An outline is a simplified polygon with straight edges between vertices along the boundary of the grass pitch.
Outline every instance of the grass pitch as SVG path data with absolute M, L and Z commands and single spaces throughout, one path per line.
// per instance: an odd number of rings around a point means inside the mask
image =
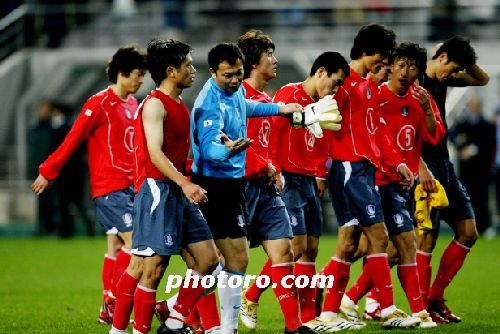
M 101 287 L 100 274 L 105 246 L 105 238 L 83 239 L 68 240 L 46 239 L 0 239 L 0 333 L 107 333 L 109 326 L 96 324 L 101 299 Z M 424 330 L 430 333 L 479 333 L 483 334 L 500 333 L 500 238 L 492 240 L 479 240 L 471 252 L 464 266 L 446 292 L 450 307 L 454 312 L 463 317 L 462 323 L 439 326 L 438 328 Z M 259 310 L 259 323 L 255 333 L 283 333 L 283 319 L 277 302 L 272 291 L 267 291 L 262 297 Z M 320 244 L 320 253 L 318 259 L 318 269 L 326 263 L 335 244 L 335 237 L 322 237 Z M 262 249 L 253 249 L 248 272 L 257 275 L 266 258 Z M 439 258 L 452 237 L 444 234 L 439 241 L 434 254 L 433 262 L 434 274 L 437 270 Z M 393 278 L 397 305 L 408 312 L 408 305 L 393 269 Z M 172 261 L 166 273 L 184 273 L 185 267 L 178 257 Z M 370 323 L 362 332 L 381 333 L 386 331 L 381 329 L 377 323 Z M 353 264 L 351 275 L 352 280 L 359 276 L 361 263 Z M 169 297 L 163 293 L 165 284 L 164 280 L 159 287 L 158 298 Z M 154 319 L 152 333 L 155 333 L 159 323 Z M 253 333 L 240 326 L 240 334 Z M 392 330 L 391 333 L 408 332 L 404 331 Z

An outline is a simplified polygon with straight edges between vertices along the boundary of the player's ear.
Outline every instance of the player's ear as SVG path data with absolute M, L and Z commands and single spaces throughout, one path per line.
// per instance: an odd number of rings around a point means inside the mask
M 166 70 L 166 74 L 167 78 L 174 77 L 175 75 L 175 68 L 172 66 L 168 66 Z
M 438 57 L 439 60 L 445 64 L 448 62 L 448 57 L 447 52 L 442 52 Z
M 216 73 L 211 67 L 210 70 L 209 70 L 212 77 L 213 78 L 215 79 L 216 75 Z

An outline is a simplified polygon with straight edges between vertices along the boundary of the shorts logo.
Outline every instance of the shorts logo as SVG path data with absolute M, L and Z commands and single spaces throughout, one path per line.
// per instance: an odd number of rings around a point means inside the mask
M 395 222 L 398 227 L 402 227 L 404 222 L 403 216 L 402 215 L 398 213 L 397 215 L 396 213 L 393 217 L 394 222 Z
M 164 241 L 166 246 L 173 246 L 173 240 L 171 235 L 169 234 L 168 234 L 164 236 Z
M 122 216 L 123 222 L 124 223 L 126 227 L 131 227 L 132 225 L 132 215 L 130 213 L 126 213 Z
M 203 125 L 204 127 L 211 126 L 213 124 L 212 120 L 205 120 L 204 122 L 203 120 Z
M 296 216 L 291 216 L 290 219 L 290 225 L 294 227 L 296 227 L 298 225 L 298 221 Z
M 368 215 L 369 215 L 371 219 L 372 218 L 375 216 L 375 206 L 371 204 L 370 204 L 366 206 L 366 211 Z
M 245 221 L 243 215 L 238 215 L 237 218 L 237 222 L 238 226 L 243 228 L 244 226 L 245 228 Z

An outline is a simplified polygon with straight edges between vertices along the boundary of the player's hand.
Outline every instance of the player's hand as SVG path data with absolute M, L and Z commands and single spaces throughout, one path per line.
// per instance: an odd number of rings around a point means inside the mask
M 414 99 L 421 105 L 422 109 L 428 113 L 432 113 L 431 101 L 429 95 L 425 89 L 420 86 L 414 86 L 411 90 L 411 94 Z
M 196 205 L 205 203 L 209 200 L 208 199 L 206 195 L 207 191 L 198 185 L 193 183 L 186 179 L 186 180 L 181 186 L 181 188 L 183 192 L 187 198 L 191 203 Z
M 248 147 L 255 142 L 251 139 L 249 138 L 243 139 L 245 138 L 239 138 L 234 141 L 231 140 L 226 134 L 222 133 L 221 135 L 221 139 L 224 143 L 225 145 L 231 153 L 235 154 L 239 153 L 244 150 Z
M 275 166 L 271 163 L 269 163 L 268 166 L 267 174 L 267 178 L 268 184 L 271 184 L 276 182 L 277 175 L 277 171 Z
M 414 183 L 414 176 L 413 174 L 406 165 L 407 164 L 400 164 L 398 167 L 397 171 L 402 180 L 401 179 L 400 183 L 404 188 L 409 189 L 413 187 Z
M 279 110 L 279 114 L 284 115 L 286 115 L 296 113 L 301 113 L 303 112 L 303 108 L 300 104 L 296 103 L 291 103 L 284 105 L 280 105 Z
M 281 173 L 277 173 L 276 176 L 276 185 L 278 189 L 279 192 L 281 193 L 283 189 L 284 185 L 284 179 Z
M 47 189 L 49 185 L 49 181 L 43 176 L 40 173 L 39 175 L 33 183 L 31 187 L 33 191 L 36 195 L 40 195 L 41 194 Z
M 293 125 L 306 127 L 316 138 L 323 138 L 323 133 L 322 129 L 325 129 L 333 131 L 338 131 L 342 128 L 340 124 L 342 117 L 339 112 L 336 100 L 331 95 L 327 95 L 318 101 L 308 105 L 304 109 L 304 113 L 293 114 Z
M 315 178 L 318 189 L 318 193 L 320 198 L 323 198 L 325 193 L 326 187 L 326 180 L 322 178 Z
M 425 192 L 430 193 L 436 193 L 438 190 L 435 180 L 435 179 L 431 171 L 425 166 L 420 165 L 419 168 L 419 181 L 423 188 Z

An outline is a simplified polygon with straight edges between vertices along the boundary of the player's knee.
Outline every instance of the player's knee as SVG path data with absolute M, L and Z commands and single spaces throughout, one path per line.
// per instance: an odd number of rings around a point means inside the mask
M 318 248 L 316 247 L 307 247 L 305 251 L 303 252 L 302 257 L 305 262 L 314 262 L 317 256 L 318 252 Z
M 464 235 L 457 236 L 456 240 L 461 244 L 469 248 L 470 248 L 474 245 L 477 240 L 479 235 L 478 234 L 477 230 L 473 230 L 475 231 L 467 231 L 469 232 L 462 234 Z
M 204 275 L 212 273 L 216 268 L 219 262 L 219 258 L 217 256 L 215 252 L 213 255 L 210 255 L 204 258 L 200 266 L 199 272 Z

